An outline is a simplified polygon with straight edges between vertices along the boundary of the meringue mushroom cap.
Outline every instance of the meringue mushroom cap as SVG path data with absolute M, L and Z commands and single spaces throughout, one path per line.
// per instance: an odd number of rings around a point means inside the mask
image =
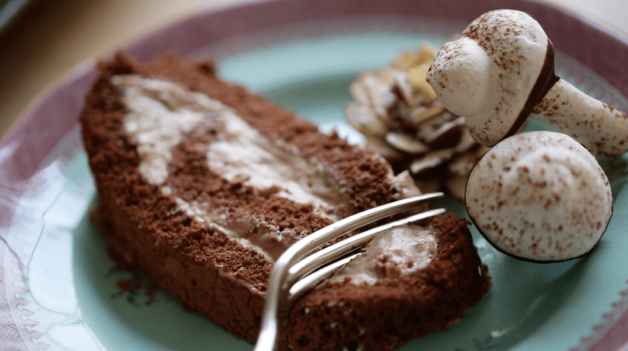
M 428 72 L 428 82 L 434 89 L 438 97 L 450 111 L 466 117 L 469 128 L 474 139 L 484 145 L 491 146 L 517 131 L 529 114 L 521 115 L 543 69 L 548 51 L 549 40 L 539 23 L 526 13 L 514 10 L 497 10 L 485 13 L 470 24 L 456 41 L 445 44 L 438 52 L 434 62 Z M 462 106 L 469 103 L 468 107 Z
M 451 53 L 452 57 L 445 62 L 436 69 L 430 70 L 427 75 L 427 81 L 432 87 L 441 101 L 449 111 L 461 116 L 474 115 L 481 112 L 486 104 L 491 87 L 492 80 L 490 75 L 492 62 L 482 47 L 475 41 L 469 38 L 463 37 L 458 40 L 446 43 L 441 50 Z
M 612 195 L 609 181 L 594 157 L 580 144 L 564 134 L 543 131 L 519 134 L 506 139 L 487 152 L 471 171 L 466 188 L 465 201 L 468 213 L 480 232 L 495 248 L 514 257 L 537 262 L 554 262 L 572 259 L 582 256 L 595 247 L 606 229 L 612 215 Z

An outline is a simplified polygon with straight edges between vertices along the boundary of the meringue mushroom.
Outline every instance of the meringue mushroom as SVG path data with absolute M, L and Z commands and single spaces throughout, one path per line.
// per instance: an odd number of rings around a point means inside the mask
M 426 80 L 433 88 L 440 101 L 453 113 L 467 118 L 466 122 L 475 140 L 487 146 L 491 146 L 517 132 L 531 113 L 560 131 L 571 136 L 580 142 L 595 155 L 611 158 L 618 157 L 628 150 L 628 115 L 586 95 L 570 84 L 555 75 L 553 45 L 538 22 L 524 12 L 512 10 L 497 10 L 486 13 L 475 20 L 463 31 L 459 39 L 445 44 L 439 51 L 427 74 Z
M 469 215 L 482 235 L 498 250 L 521 259 L 538 262 L 554 262 L 572 259 L 585 255 L 596 246 L 607 226 L 613 212 L 611 190 L 608 179 L 593 156 L 575 140 L 566 135 L 559 133 L 540 131 L 519 134 L 508 138 L 497 144 L 484 155 L 471 172 L 466 186 L 465 203 Z

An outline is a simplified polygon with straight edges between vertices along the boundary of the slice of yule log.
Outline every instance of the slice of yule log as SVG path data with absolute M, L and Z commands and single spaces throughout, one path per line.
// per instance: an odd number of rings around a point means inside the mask
M 258 336 L 267 282 L 274 261 L 294 242 L 348 215 L 419 193 L 406 173 L 394 177 L 388 163 L 371 151 L 349 144 L 335 134 L 321 134 L 316 126 L 244 89 L 218 79 L 212 61 L 191 61 L 170 53 L 144 65 L 121 53 L 98 63 L 99 76 L 88 96 L 80 119 L 84 143 L 100 197 L 94 219 L 121 265 L 140 268 L 183 304 L 186 309 L 199 311 L 238 337 L 253 343 Z M 452 214 L 436 218 L 428 228 L 406 226 L 377 239 L 365 253 L 328 282 L 297 302 L 282 338 L 281 349 L 342 350 L 395 348 L 413 338 L 447 328 L 478 302 L 489 285 L 465 221 Z

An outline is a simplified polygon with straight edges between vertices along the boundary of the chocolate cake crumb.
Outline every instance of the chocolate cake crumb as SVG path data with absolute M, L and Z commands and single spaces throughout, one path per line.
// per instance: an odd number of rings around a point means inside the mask
M 93 219 L 112 248 L 112 256 L 125 267 L 138 267 L 190 310 L 201 312 L 238 337 L 254 343 L 258 336 L 267 282 L 273 264 L 259 251 L 242 245 L 222 232 L 199 222 L 177 209 L 175 196 L 162 193 L 161 187 L 149 183 L 139 172 L 140 158 L 135 141 L 126 134 L 123 121 L 126 111 L 119 92 L 109 81 L 115 75 L 130 74 L 176 82 L 194 91 L 203 93 L 231 108 L 242 119 L 287 152 L 294 152 L 313 163 L 323 165 L 325 174 L 336 182 L 347 202 L 346 216 L 390 202 L 393 195 L 388 164 L 370 151 L 350 145 L 336 134 L 326 135 L 319 133 L 317 127 L 239 86 L 228 84 L 219 79 L 213 62 L 185 60 L 170 52 L 153 62 L 141 64 L 122 53 L 97 63 L 100 74 L 88 96 L 81 118 L 83 139 L 100 198 L 100 205 Z M 325 336 L 337 336 L 365 325 L 361 338 L 346 339 L 348 349 L 375 349 L 384 343 L 398 347 L 411 338 L 445 328 L 450 320 L 462 317 L 462 313 L 477 303 L 488 285 L 488 277 L 478 275 L 479 261 L 464 221 L 442 216 L 438 240 L 446 243 L 436 259 L 414 276 L 384 281 L 366 289 L 359 289 L 348 280 L 316 290 L 297 303 L 292 314 L 291 328 L 286 330 L 283 349 L 334 349 L 342 340 L 328 341 Z M 209 202 L 227 210 L 230 219 L 264 217 L 270 224 L 292 229 L 287 240 L 297 240 L 331 223 L 330 219 L 316 215 L 312 205 L 298 204 L 275 195 L 279 189 L 254 190 L 242 182 L 229 182 L 209 168 L 205 149 L 215 138 L 216 128 L 201 128 L 191 132 L 173 149 L 166 184 L 173 193 L 187 201 Z M 392 311 L 399 311 L 405 302 L 413 301 L 409 311 L 428 312 L 431 317 L 418 321 L 404 314 L 392 324 L 376 327 L 372 323 L 377 319 L 367 315 L 380 301 Z M 309 309 L 308 318 L 320 318 L 312 325 L 300 315 L 303 309 Z M 345 302 L 345 309 L 327 307 L 331 301 Z M 353 299 L 342 294 L 356 294 L 359 290 L 365 300 Z M 436 300 L 452 302 L 440 311 Z M 445 286 L 465 296 L 451 295 Z M 364 340 L 379 342 L 365 345 Z M 387 320 L 393 316 L 389 313 L 383 315 Z
M 469 309 L 477 304 L 491 285 L 490 278 L 478 270 L 481 264 L 474 246 L 469 244 L 472 239 L 465 220 L 453 214 L 437 216 L 432 222 L 438 244 L 437 256 L 426 267 L 408 275 L 385 279 L 370 286 L 356 285 L 349 281 L 329 283 L 307 295 L 293 307 L 283 342 L 284 349 L 306 350 L 333 350 L 352 349 L 351 344 L 366 350 L 381 350 L 401 347 L 413 338 L 422 337 L 429 333 L 449 329 L 450 321 L 462 318 Z M 342 321 L 333 328 L 328 327 L 336 321 Z

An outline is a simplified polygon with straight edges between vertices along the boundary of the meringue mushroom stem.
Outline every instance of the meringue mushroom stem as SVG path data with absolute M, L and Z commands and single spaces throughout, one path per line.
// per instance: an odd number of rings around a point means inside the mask
M 608 158 L 616 158 L 628 151 L 628 116 L 624 113 L 607 104 L 593 98 L 584 93 L 563 79 L 559 79 L 540 102 L 536 104 L 532 112 L 534 117 L 555 128 L 561 132 L 569 135 L 584 145 L 589 151 L 598 156 Z

